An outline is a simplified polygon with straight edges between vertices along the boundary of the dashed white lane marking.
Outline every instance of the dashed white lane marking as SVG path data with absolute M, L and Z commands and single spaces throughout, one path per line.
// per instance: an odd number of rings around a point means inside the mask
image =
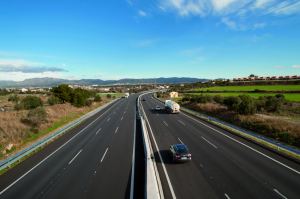
M 286 196 L 281 193 L 276 189 L 274 187 L 273 191 L 277 193 L 278 195 L 284 199 L 288 199 Z
M 167 122 L 165 121 L 162 122 L 167 126 L 168 126 Z
M 101 163 L 102 163 L 104 159 L 109 148 L 107 147 L 104 154 L 103 155 L 101 159 Z
M 179 120 L 176 120 L 184 126 L 186 126 L 186 125 L 183 121 Z
M 183 144 L 184 144 L 182 140 L 179 138 L 177 139 Z
M 82 151 L 82 148 L 69 162 L 68 164 L 70 165 L 75 159 Z
M 119 129 L 119 127 L 117 127 L 115 131 L 115 133 L 117 133 Z
M 123 115 L 121 118 L 121 122 L 123 119 Z
M 96 135 L 103 129 L 101 128 L 96 131 Z
M 246 144 L 243 143 L 224 133 L 204 123 L 188 115 L 183 113 L 183 115 L 184 115 L 189 118 L 199 123 L 222 135 L 235 142 L 240 144 L 257 153 L 282 166 L 294 172 L 299 175 L 300 173 L 300 171 L 297 170 L 277 160 L 251 147 Z
M 230 199 L 230 196 L 229 198 L 228 194 L 225 193 L 224 196 L 225 194 L 226 199 Z
M 107 120 L 107 122 L 109 122 L 111 118 L 109 117 Z
M 205 140 L 205 141 L 216 149 L 218 148 L 218 147 L 203 137 L 201 136 L 202 139 Z

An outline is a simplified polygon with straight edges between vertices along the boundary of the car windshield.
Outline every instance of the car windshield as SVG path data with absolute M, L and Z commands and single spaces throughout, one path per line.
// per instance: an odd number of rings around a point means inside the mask
M 177 145 L 176 147 L 176 151 L 180 154 L 184 154 L 188 153 L 188 150 L 186 146 L 184 145 Z

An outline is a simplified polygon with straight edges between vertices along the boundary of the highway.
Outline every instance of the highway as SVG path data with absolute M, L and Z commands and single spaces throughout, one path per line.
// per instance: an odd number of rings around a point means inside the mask
M 149 133 L 152 140 L 152 145 L 154 150 L 165 198 L 231 198 L 260 198 L 264 199 L 271 198 L 300 198 L 300 168 L 299 164 L 278 155 L 257 145 L 229 133 L 221 129 L 183 113 L 175 114 L 168 114 L 161 111 L 152 111 L 157 104 L 163 107 L 162 103 L 148 95 L 141 97 L 146 100 L 141 102 L 147 116 Z M 169 151 L 169 146 L 176 143 L 183 143 L 187 145 L 192 155 L 192 161 L 184 164 L 175 164 L 171 161 L 171 157 Z
M 41 151 L 37 153 L 6 173 L 0 176 L 0 198 L 4 199 L 63 198 L 129 198 L 131 181 L 131 172 L 133 152 L 133 144 L 135 125 L 135 108 L 137 95 L 132 95 L 127 99 L 121 99 L 109 106 L 63 136 L 47 146 Z

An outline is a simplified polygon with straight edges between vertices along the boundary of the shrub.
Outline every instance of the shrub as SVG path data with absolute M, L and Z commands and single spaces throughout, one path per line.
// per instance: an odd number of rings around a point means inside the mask
M 274 96 L 267 96 L 265 99 L 265 107 L 267 111 L 272 112 L 279 112 L 281 109 L 284 102 L 284 98 L 282 98 L 279 96 L 278 98 Z
M 52 96 L 48 98 L 48 104 L 51 105 L 60 104 L 61 102 L 61 101 L 58 97 L 54 96 Z
M 105 96 L 109 99 L 113 96 L 110 94 L 108 94 Z
M 241 95 L 238 97 L 242 100 L 241 101 L 239 104 L 238 112 L 241 114 L 249 115 L 250 114 L 254 114 L 256 111 L 256 104 L 253 98 L 248 95 Z
M 97 95 L 94 97 L 94 101 L 97 102 L 101 102 L 102 100 L 101 96 Z
M 40 106 L 43 106 L 43 102 L 42 101 L 39 97 L 33 96 L 27 96 L 21 100 L 20 108 L 21 107 L 25 108 L 23 109 L 27 109 L 27 110 L 36 108 Z
M 28 113 L 26 118 L 24 118 L 21 120 L 22 122 L 31 126 L 33 130 L 37 130 L 42 123 L 46 121 L 47 117 L 47 114 L 44 108 L 42 107 L 38 107 L 38 108 L 30 110 Z
M 89 99 L 87 101 L 86 99 L 85 105 L 87 106 L 91 106 L 93 102 L 93 100 Z
M 224 100 L 224 104 L 231 110 L 238 112 L 239 106 L 241 102 L 241 101 L 240 97 L 232 96 L 228 96 L 230 97 L 226 97 Z
M 17 102 L 19 101 L 19 97 L 15 94 L 14 95 L 10 95 L 8 99 L 8 101 Z
M 212 97 L 214 98 L 213 99 L 216 103 L 223 104 L 224 100 L 224 99 L 225 98 L 220 95 L 216 95 Z

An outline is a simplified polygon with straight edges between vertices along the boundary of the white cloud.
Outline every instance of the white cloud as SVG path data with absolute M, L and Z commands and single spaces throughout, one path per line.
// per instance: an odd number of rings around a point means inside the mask
M 289 15 L 293 14 L 300 13 L 300 3 L 299 1 L 297 2 L 284 1 L 280 3 L 275 5 L 274 6 L 269 8 L 269 13 L 277 15 Z
M 248 12 L 257 12 L 260 14 L 267 14 L 286 15 L 291 14 L 300 13 L 300 2 L 297 0 L 159 0 L 159 4 L 158 7 L 175 11 L 178 15 L 183 16 L 201 16 L 214 15 L 218 16 L 237 15 L 244 14 Z
M 0 72 L 12 72 L 31 73 L 35 73 L 54 72 L 65 72 L 65 70 L 61 68 L 49 66 L 47 66 L 41 63 L 37 63 L 24 60 L 0 60 Z
M 277 0 L 256 0 L 254 4 L 254 7 L 259 9 L 263 9 L 264 8 L 270 4 L 276 1 Z
M 54 78 L 65 78 L 61 75 L 63 74 L 58 72 L 54 72 L 36 73 L 29 73 L 15 72 L 11 72 L 5 73 L 1 72 L 0 75 L 0 80 L 7 80 L 22 81 L 26 79 L 35 78 L 51 77 Z
M 142 17 L 146 17 L 147 15 L 147 13 L 145 11 L 141 10 L 139 10 L 138 13 L 138 15 Z
M 238 0 L 212 0 L 212 3 L 214 10 L 219 11 L 223 10 L 227 8 L 232 4 L 235 2 L 240 1 Z
M 233 30 L 237 30 L 238 28 L 238 27 L 236 23 L 237 22 L 235 22 L 231 20 L 227 17 L 223 17 L 221 20 L 223 24 L 224 24 L 228 27 Z

